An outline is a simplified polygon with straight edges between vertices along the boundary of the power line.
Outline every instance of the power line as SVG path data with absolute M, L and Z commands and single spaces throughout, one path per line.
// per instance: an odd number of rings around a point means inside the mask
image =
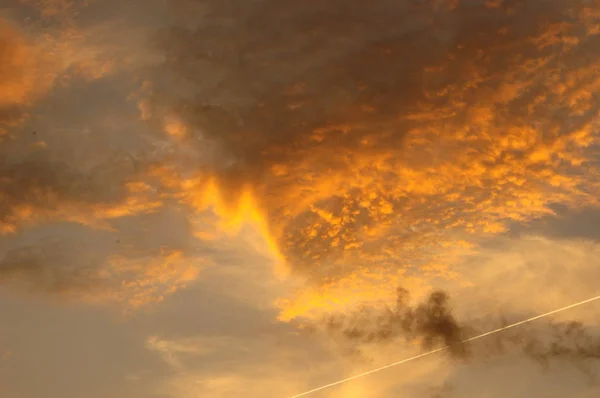
M 430 351 L 405 359 L 377 368 L 322 386 L 300 394 L 295 395 L 289 398 L 296 398 L 308 395 L 318 391 L 322 390 L 363 377 L 386 369 L 400 365 L 413 360 L 443 351 L 451 347 L 453 345 L 447 345 L 440 348 Z M 566 310 L 592 302 L 600 299 L 600 295 L 594 297 L 539 315 L 484 333 L 461 341 L 459 344 L 470 342 L 494 334 L 549 316 Z

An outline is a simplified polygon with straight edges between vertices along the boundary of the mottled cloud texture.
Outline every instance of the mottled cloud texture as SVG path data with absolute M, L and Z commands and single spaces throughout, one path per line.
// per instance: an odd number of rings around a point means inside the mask
M 185 170 L 172 170 L 165 179 L 170 186 L 203 188 L 203 179 L 216 180 L 224 200 L 234 201 L 241 191 L 250 190 L 279 248 L 293 270 L 322 281 L 370 268 L 422 267 L 442 275 L 449 265 L 443 257 L 449 246 L 468 245 L 480 238 L 505 231 L 510 222 L 522 222 L 552 214 L 551 203 L 578 205 L 595 203 L 596 172 L 591 171 L 597 101 L 593 87 L 598 84 L 596 57 L 589 57 L 595 38 L 594 2 L 444 2 L 326 2 L 265 1 L 249 4 L 206 2 L 197 28 L 169 28 L 156 39 L 166 58 L 144 109 L 159 119 L 166 108 L 184 127 L 178 129 L 186 145 L 213 149 L 198 165 L 197 177 L 184 177 Z
M 144 354 L 155 356 L 155 365 L 128 374 L 130 382 L 146 377 L 164 394 L 156 397 L 293 395 L 303 388 L 429 349 L 450 343 L 453 362 L 444 356 L 408 370 L 403 380 L 381 377 L 331 391 L 337 397 L 436 396 L 429 372 L 438 372 L 441 395 L 481 396 L 479 383 L 463 386 L 492 361 L 583 362 L 597 370 L 597 322 L 589 318 L 559 319 L 475 346 L 455 343 L 497 325 L 500 310 L 511 322 L 582 299 L 575 291 L 593 296 L 598 234 L 582 233 L 576 220 L 597 217 L 599 190 L 598 148 L 600 0 L 142 0 L 13 0 L 0 13 L 0 294 L 25 300 L 30 295 L 59 307 L 66 302 L 114 306 L 129 315 L 126 322 Z M 539 387 L 540 397 L 553 390 L 570 396 L 586 390 Z M 0 395 L 29 396 L 22 390 L 5 390 L 0 377 Z M 2 346 L 9 333 L 0 328 L 0 352 L 15 350 Z M 127 387 L 121 395 L 136 398 L 137 387 Z M 541 373 L 519 362 L 525 375 Z M 496 390 L 507 396 L 520 396 L 515 391 Z M 221 351 L 204 349 L 213 342 Z

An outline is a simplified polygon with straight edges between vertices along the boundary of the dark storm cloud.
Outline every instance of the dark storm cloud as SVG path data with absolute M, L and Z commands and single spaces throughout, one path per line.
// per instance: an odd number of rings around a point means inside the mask
M 465 347 L 461 342 L 465 337 L 465 328 L 457 322 L 452 313 L 449 303 L 449 297 L 445 292 L 435 291 L 422 303 L 414 307 L 408 306 L 408 291 L 398 287 L 396 308 L 386 308 L 382 311 L 371 308 L 364 308 L 348 315 L 340 314 L 328 316 L 322 321 L 322 326 L 326 332 L 338 337 L 360 344 L 377 344 L 390 342 L 402 338 L 408 341 L 416 340 L 420 341 L 424 350 L 429 350 L 443 346 L 448 346 L 453 357 L 462 358 L 468 355 Z
M 408 108 L 423 97 L 421 75 L 423 65 L 439 63 L 443 56 L 435 51 L 419 52 L 420 47 L 427 45 L 441 46 L 435 40 L 421 35 L 427 24 L 408 2 L 382 1 L 372 3 L 339 1 L 323 3 L 294 1 L 225 2 L 209 1 L 202 21 L 196 29 L 173 28 L 159 39 L 166 55 L 165 69 L 173 74 L 172 78 L 186 83 L 189 98 L 174 98 L 175 108 L 201 134 L 218 142 L 227 156 L 234 157 L 235 163 L 232 173 L 243 173 L 245 178 L 256 179 L 271 166 L 279 161 L 288 162 L 290 156 L 301 156 L 301 152 L 311 149 L 311 137 L 317 128 L 330 125 L 368 123 L 370 131 L 398 116 L 399 109 Z M 335 132 L 335 143 L 341 151 L 355 151 L 368 131 Z M 391 138 L 377 145 L 399 146 L 404 128 L 399 128 Z M 358 111 L 361 106 L 373 108 L 373 114 Z M 160 91 L 157 96 L 171 97 L 172 93 Z M 314 137 L 313 145 L 323 138 Z M 423 59 L 412 59 L 420 53 Z

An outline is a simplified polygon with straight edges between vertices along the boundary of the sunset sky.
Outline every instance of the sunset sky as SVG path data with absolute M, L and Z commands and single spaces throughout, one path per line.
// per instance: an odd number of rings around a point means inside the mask
M 600 300 L 463 345 L 456 342 L 600 294 L 600 0 L 0 0 L 0 398 L 285 398 L 449 344 L 448 350 L 307 395 L 316 398 L 503 398 L 507 397 L 584 398 L 600 397 Z

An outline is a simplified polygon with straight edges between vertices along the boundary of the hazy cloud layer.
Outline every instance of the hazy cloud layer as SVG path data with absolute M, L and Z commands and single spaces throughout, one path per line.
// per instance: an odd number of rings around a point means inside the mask
M 135 102 L 127 100 L 136 85 L 132 72 L 146 61 L 139 47 L 149 33 L 145 28 L 124 33 L 120 19 L 89 19 L 85 2 L 72 1 L 17 1 L 0 16 L 1 65 L 0 70 L 0 230 L 0 284 L 9 288 L 88 302 L 119 302 L 127 308 L 138 308 L 148 303 L 157 302 L 195 279 L 203 260 L 189 257 L 194 248 L 188 229 L 187 215 L 181 216 L 176 207 L 164 204 L 144 170 L 155 154 L 158 143 L 151 143 L 137 117 Z M 164 228 L 177 228 L 168 236 L 161 236 L 154 231 Z M 115 28 L 128 37 L 119 42 Z
M 540 326 L 524 326 L 495 334 L 481 341 L 463 343 L 463 341 L 475 336 L 510 324 L 505 317 L 492 323 L 488 318 L 484 330 L 477 323 L 457 322 L 448 304 L 449 298 L 447 293 L 439 291 L 431 293 L 426 301 L 412 308 L 406 305 L 406 290 L 399 288 L 398 301 L 395 308 L 379 309 L 364 307 L 353 313 L 325 317 L 320 324 L 304 325 L 301 329 L 311 331 L 323 331 L 331 338 L 339 343 L 348 343 L 356 349 L 372 344 L 387 347 L 392 344 L 398 344 L 415 341 L 420 342 L 422 351 L 426 352 L 445 346 L 453 359 L 472 361 L 488 360 L 494 357 L 518 352 L 538 363 L 546 370 L 555 363 L 571 363 L 593 379 L 600 357 L 600 338 L 597 334 L 597 327 L 590 327 L 576 321 L 562 322 L 545 322 Z
M 307 4 L 294 1 L 261 1 L 255 3 L 173 1 L 163 24 L 150 17 L 140 17 L 128 37 L 145 36 L 146 40 L 96 39 L 120 20 L 115 16 L 86 29 L 77 24 L 89 18 L 84 3 L 75 2 L 24 2 L 25 7 L 37 7 L 41 20 L 51 21 L 53 33 L 41 48 L 61 62 L 49 75 L 74 86 L 124 72 L 142 87 L 130 93 L 139 104 L 139 129 L 164 130 L 164 138 L 146 132 L 146 153 L 115 155 L 93 165 L 102 175 L 96 184 L 91 165 L 62 166 L 53 153 L 12 159 L 3 166 L 6 191 L 2 215 L 4 231 L 14 231 L 32 219 L 59 219 L 95 225 L 124 216 L 152 211 L 173 198 L 191 210 L 197 239 L 214 239 L 216 231 L 249 222 L 262 232 L 274 254 L 294 272 L 307 276 L 313 285 L 334 289 L 349 278 L 366 287 L 372 274 L 399 279 L 406 277 L 405 269 L 417 269 L 427 276 L 456 277 L 452 270 L 460 255 L 485 238 L 505 231 L 509 222 L 524 222 L 552 214 L 550 204 L 596 205 L 596 174 L 591 161 L 596 135 L 595 57 L 588 57 L 596 32 L 595 3 L 547 1 L 542 8 L 537 2 L 400 2 Z M 306 315 L 301 294 L 284 299 L 281 320 Z M 20 50 L 11 50 L 12 70 L 29 71 L 18 67 Z M 126 62 L 118 58 L 128 48 L 135 49 Z M 210 206 L 225 223 L 210 219 Z M 27 41 L 13 39 L 16 49 L 26 46 Z M 82 72 L 87 67 L 101 68 L 98 74 Z M 138 47 L 150 44 L 145 58 Z M 16 83 L 34 78 L 11 77 Z M 149 10 L 160 10 L 156 3 L 149 3 Z M 45 177 L 35 171 L 35 167 L 44 168 Z M 105 171 L 114 164 L 115 174 Z
M 150 362 L 138 352 L 121 379 L 102 380 L 108 373 L 92 371 L 95 385 L 114 386 L 114 398 L 144 396 L 151 387 L 160 398 L 289 395 L 450 343 L 453 362 L 443 355 L 332 389 L 330 396 L 344 398 L 415 396 L 445 396 L 521 396 L 532 391 L 541 396 L 583 396 L 596 393 L 589 380 L 598 368 L 597 315 L 593 309 L 581 310 L 467 346 L 453 343 L 498 326 L 499 312 L 511 323 L 597 294 L 599 252 L 594 228 L 584 231 L 574 213 L 598 208 L 598 121 L 600 5 L 599 0 L 397 0 L 391 1 L 201 0 L 15 0 L 0 12 L 0 307 L 15 299 L 14 316 L 0 327 L 0 395 L 19 396 L 18 378 L 4 369 L 21 369 L 22 381 L 43 373 L 53 354 L 33 344 L 35 332 L 45 333 L 55 322 L 20 314 L 75 310 L 90 315 L 91 306 L 63 307 L 49 297 L 80 303 L 115 303 L 131 316 L 117 326 L 160 364 Z M 65 337 L 50 337 L 43 342 L 71 338 L 82 323 L 58 317 Z M 85 365 L 61 359 L 57 365 L 82 369 Z M 89 344 L 105 342 L 102 325 Z M 96 355 L 88 360 L 108 367 L 110 360 Z M 562 373 L 550 381 L 545 365 Z M 27 363 L 40 352 L 48 361 Z M 301 324 L 324 333 L 308 334 Z M 514 382 L 496 385 L 506 375 Z M 362 356 L 347 356 L 348 347 Z

